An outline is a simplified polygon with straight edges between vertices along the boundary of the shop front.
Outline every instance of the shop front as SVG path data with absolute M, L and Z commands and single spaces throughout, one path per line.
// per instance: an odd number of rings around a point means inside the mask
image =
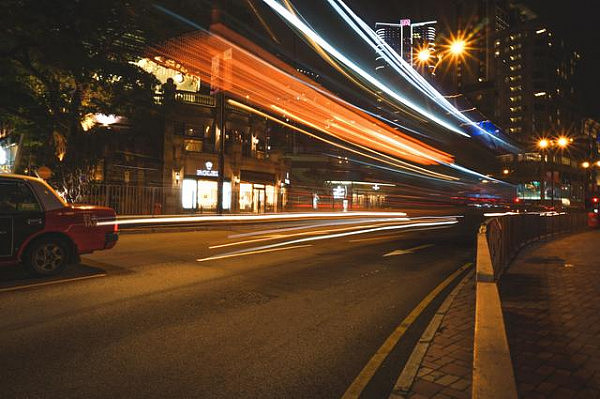
M 275 175 L 261 172 L 241 170 L 239 190 L 239 211 L 244 212 L 260 213 L 269 212 L 274 212 L 277 208 L 277 197 L 275 181 Z
M 214 212 L 217 210 L 218 192 L 218 171 L 213 169 L 213 164 L 210 162 L 206 162 L 203 169 L 197 169 L 195 175 L 186 175 L 182 182 L 182 206 L 184 210 L 200 212 Z M 225 180 L 223 184 L 223 199 L 222 204 L 224 210 L 231 210 L 231 181 Z

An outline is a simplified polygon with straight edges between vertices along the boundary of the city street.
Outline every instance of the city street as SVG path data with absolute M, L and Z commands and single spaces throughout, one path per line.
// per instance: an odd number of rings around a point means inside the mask
M 341 397 L 380 347 L 401 322 L 434 288 L 463 265 L 472 261 L 474 234 L 461 223 L 452 224 L 450 219 L 416 219 L 405 221 L 362 220 L 334 222 L 273 223 L 216 230 L 135 234 L 122 234 L 116 248 L 83 257 L 82 264 L 53 279 L 25 278 L 17 268 L 0 271 L 0 350 L 3 370 L 0 385 L 4 394 L 11 397 Z M 363 391 L 364 396 L 388 396 L 415 343 L 442 299 L 456 280 L 411 325 Z

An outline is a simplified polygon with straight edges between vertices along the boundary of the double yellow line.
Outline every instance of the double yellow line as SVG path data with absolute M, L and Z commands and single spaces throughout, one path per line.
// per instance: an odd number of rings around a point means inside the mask
M 341 399 L 350 399 L 359 398 L 361 394 L 373 377 L 386 358 L 390 354 L 401 338 L 418 317 L 437 296 L 443 290 L 463 272 L 472 266 L 472 263 L 467 263 L 450 275 L 433 290 L 416 306 L 396 328 L 372 357 L 346 391 Z

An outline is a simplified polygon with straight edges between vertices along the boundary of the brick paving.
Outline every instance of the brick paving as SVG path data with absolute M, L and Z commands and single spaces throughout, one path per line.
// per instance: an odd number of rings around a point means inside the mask
M 445 399 L 450 398 L 470 398 L 471 392 L 473 354 L 473 344 L 475 309 L 475 289 L 474 280 L 472 276 L 469 281 L 464 285 L 450 306 L 420 366 L 410 392 L 407 397 L 412 399 L 435 398 Z
M 518 390 L 519 398 L 600 398 L 600 244 L 600 231 L 591 231 L 533 245 L 521 253 L 501 280 L 499 285 L 508 337 Z

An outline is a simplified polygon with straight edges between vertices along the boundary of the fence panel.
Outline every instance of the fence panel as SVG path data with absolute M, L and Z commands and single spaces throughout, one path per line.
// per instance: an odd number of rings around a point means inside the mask
M 165 190 L 161 187 L 155 187 L 127 185 L 95 184 L 85 189 L 83 194 L 78 202 L 93 205 L 107 206 L 115 209 L 116 213 L 120 215 L 149 215 L 160 214 L 165 202 Z

